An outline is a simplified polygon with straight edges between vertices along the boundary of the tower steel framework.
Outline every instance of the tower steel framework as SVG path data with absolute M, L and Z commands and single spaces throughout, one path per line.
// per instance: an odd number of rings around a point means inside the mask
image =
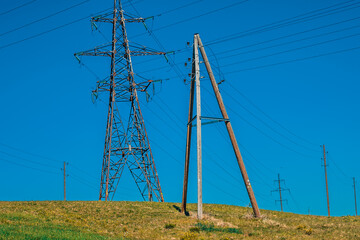
M 99 56 L 110 57 L 111 61 L 111 69 L 110 76 L 103 80 L 97 82 L 97 88 L 92 92 L 96 98 L 99 92 L 109 92 L 109 99 L 105 142 L 102 166 L 99 200 L 112 200 L 114 196 L 125 166 L 128 167 L 144 200 L 152 201 L 155 200 L 163 202 L 164 200 L 147 133 L 138 97 L 138 92 L 144 92 L 152 82 L 151 80 L 139 83 L 135 82 L 131 56 L 156 55 L 165 55 L 165 53 L 156 51 L 138 44 L 129 43 L 125 24 L 134 22 L 141 23 L 145 22 L 144 18 L 132 16 L 124 11 L 120 0 L 114 0 L 113 12 L 90 18 L 95 27 L 96 22 L 112 23 L 112 39 L 111 43 L 102 45 L 90 50 L 76 53 L 75 56 Z M 124 110 L 119 111 L 118 105 L 127 105 L 129 112 L 126 123 L 124 120 Z

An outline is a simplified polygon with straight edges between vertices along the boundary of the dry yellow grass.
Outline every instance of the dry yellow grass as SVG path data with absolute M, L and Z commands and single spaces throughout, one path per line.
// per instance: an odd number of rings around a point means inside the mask
M 333 217 L 311 216 L 262 210 L 262 219 L 255 219 L 251 217 L 251 209 L 242 207 L 224 205 L 204 204 L 205 219 L 200 222 L 195 217 L 196 206 L 192 204 L 188 205 L 190 216 L 186 217 L 178 211 L 180 204 L 176 203 L 123 202 L 62 202 L 46 201 L 44 202 L 0 202 L 0 239 L 157 239 L 188 239 L 268 239 L 360 239 L 360 218 L 348 216 L 344 217 Z

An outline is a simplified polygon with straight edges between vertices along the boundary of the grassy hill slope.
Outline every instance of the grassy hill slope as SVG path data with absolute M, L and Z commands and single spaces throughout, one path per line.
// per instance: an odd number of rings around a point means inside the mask
M 182 239 L 186 240 L 205 239 L 312 239 L 360 239 L 360 218 L 348 216 L 344 217 L 333 217 L 311 216 L 262 210 L 262 219 L 255 219 L 251 217 L 251 209 L 235 206 L 208 204 L 204 204 L 205 219 L 201 221 L 196 220 L 196 204 L 189 204 L 190 216 L 186 217 L 178 211 L 181 204 L 175 203 L 121 202 L 50 202 L 0 202 L 0 239 L 144 239 Z

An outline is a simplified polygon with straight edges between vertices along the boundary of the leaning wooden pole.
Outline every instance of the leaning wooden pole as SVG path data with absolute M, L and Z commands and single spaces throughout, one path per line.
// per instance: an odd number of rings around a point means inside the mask
M 192 65 L 192 71 L 190 87 L 190 91 L 189 110 L 187 126 L 186 148 L 185 157 L 185 163 L 184 176 L 183 189 L 182 202 L 181 211 L 182 213 L 186 213 L 187 194 L 188 182 L 189 164 L 190 152 L 191 140 L 192 126 L 192 122 L 191 122 L 193 114 L 194 94 L 195 74 L 194 58 L 195 48 L 193 52 Z
M 224 121 L 232 144 L 240 169 L 246 188 L 248 193 L 255 217 L 260 217 L 260 212 L 258 206 L 248 175 L 238 146 L 232 126 L 230 121 Z M 220 110 L 224 119 L 229 119 L 228 115 L 227 113 L 217 84 L 208 59 L 203 45 L 200 38 L 199 34 L 194 35 L 197 37 L 201 54 L 203 58 L 214 92 L 215 93 Z

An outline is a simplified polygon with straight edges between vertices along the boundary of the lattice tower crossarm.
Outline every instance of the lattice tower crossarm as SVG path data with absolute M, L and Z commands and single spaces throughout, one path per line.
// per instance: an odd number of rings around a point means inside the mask
M 112 23 L 112 40 L 111 44 L 105 44 L 90 50 L 75 54 L 75 56 L 103 56 L 111 58 L 111 69 L 110 76 L 104 80 L 97 82 L 96 95 L 100 92 L 109 92 L 109 100 L 106 133 L 102 167 L 99 200 L 112 200 L 114 196 L 125 166 L 129 169 L 134 180 L 144 200 L 153 201 L 153 200 L 164 201 L 159 179 L 146 130 L 144 121 L 138 97 L 138 91 L 145 91 L 147 87 L 151 84 L 151 80 L 140 83 L 135 83 L 131 56 L 154 55 L 165 55 L 165 53 L 156 51 L 142 46 L 134 45 L 130 45 L 128 40 L 125 23 L 128 22 L 144 22 L 146 19 L 132 17 L 123 11 L 120 0 L 114 0 L 114 9 L 112 14 L 109 13 L 104 15 L 92 18 L 92 22 L 105 22 Z M 126 105 L 130 108 L 128 117 L 126 122 L 123 120 L 124 110 L 120 113 L 118 105 Z M 112 15 L 112 19 L 108 17 Z

